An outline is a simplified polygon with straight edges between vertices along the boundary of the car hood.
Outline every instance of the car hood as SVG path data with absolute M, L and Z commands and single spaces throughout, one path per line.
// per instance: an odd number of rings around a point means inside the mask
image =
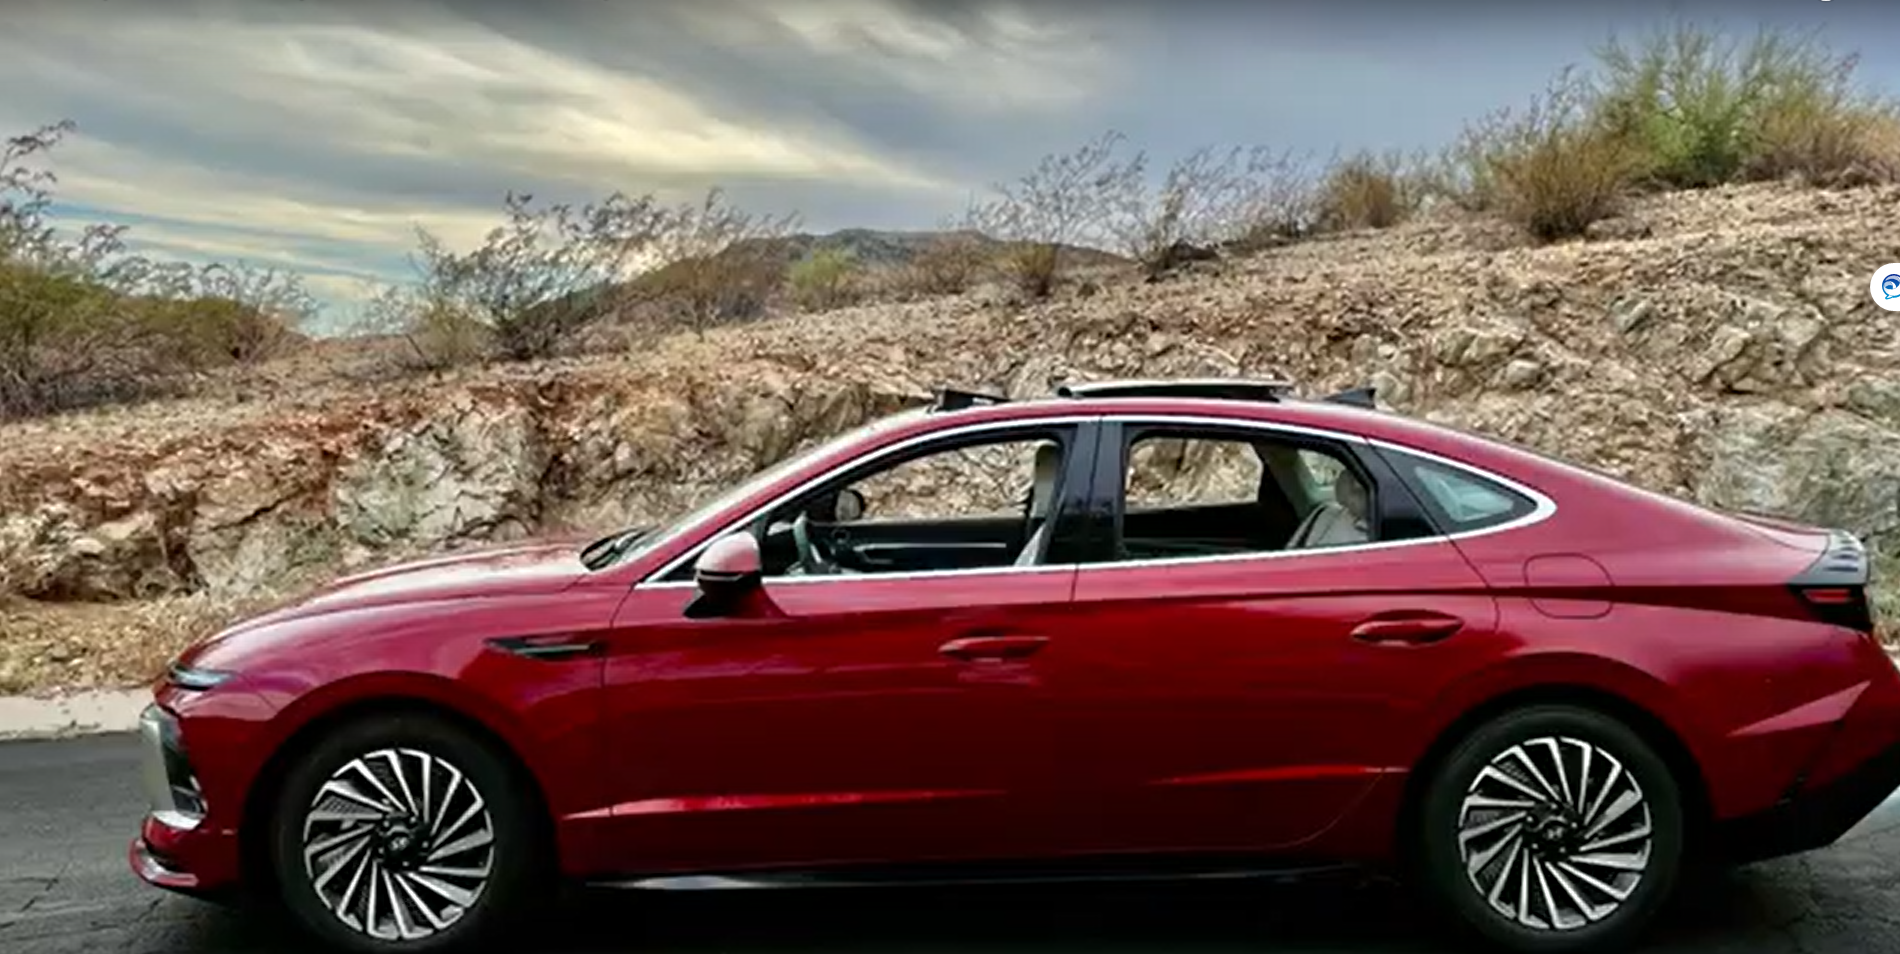
M 338 579 L 227 629 L 219 638 L 277 623 L 314 616 L 383 606 L 473 598 L 487 598 L 559 591 L 589 573 L 578 557 L 584 539 L 547 539 L 452 553 L 392 565 Z

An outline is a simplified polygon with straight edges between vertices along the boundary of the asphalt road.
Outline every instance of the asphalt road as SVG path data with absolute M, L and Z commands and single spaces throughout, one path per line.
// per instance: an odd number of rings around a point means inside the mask
M 1277 887 L 1231 882 L 1190 885 L 752 892 L 691 894 L 583 893 L 542 917 L 532 950 L 569 952 L 772 951 L 1124 951 L 1435 952 L 1466 947 L 1395 887 L 1320 885 Z M 8 954 L 286 952 L 311 948 L 273 919 L 170 896 L 140 885 L 125 866 L 125 847 L 141 814 L 131 737 L 102 737 L 81 740 L 0 744 L 0 950 Z M 1876 954 L 1900 951 L 1900 799 L 1895 799 L 1830 850 L 1737 870 L 1685 898 L 1644 950 L 1704 954 Z

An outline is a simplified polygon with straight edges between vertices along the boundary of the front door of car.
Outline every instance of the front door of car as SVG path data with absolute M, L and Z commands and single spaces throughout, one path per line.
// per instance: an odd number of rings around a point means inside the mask
M 1081 849 L 1285 851 L 1322 833 L 1401 766 L 1393 762 L 1395 728 L 1430 697 L 1433 671 L 1461 671 L 1465 662 L 1494 651 L 1495 604 L 1479 577 L 1448 539 L 1435 535 L 1408 501 L 1382 499 L 1399 491 L 1360 443 L 1250 429 L 1186 427 L 1131 421 L 1104 429 L 1095 493 L 1116 499 L 1116 530 L 1077 575 L 1076 606 L 1090 632 L 1044 673 L 1057 715 L 1053 729 L 1076 797 L 1061 834 Z M 1236 516 L 1225 532 L 1212 533 L 1198 515 L 1210 508 L 1232 508 Z
M 1043 652 L 1071 628 L 1074 571 L 1061 530 L 1074 517 L 1062 501 L 1086 486 L 1093 432 L 1068 424 L 1019 426 L 948 436 L 857 467 L 767 507 L 738 529 L 763 541 L 764 581 L 744 604 L 707 619 L 684 615 L 696 587 L 685 579 L 636 586 L 618 613 L 605 664 L 604 721 L 612 797 L 603 829 L 621 870 L 651 872 L 987 857 L 1037 850 L 1030 795 L 1053 764 L 1040 678 Z M 812 521 L 812 500 L 834 504 L 847 486 L 862 496 L 864 513 L 857 522 Z

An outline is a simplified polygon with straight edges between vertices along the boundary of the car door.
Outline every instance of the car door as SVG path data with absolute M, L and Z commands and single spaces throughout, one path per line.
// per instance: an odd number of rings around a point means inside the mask
M 1070 625 L 1074 567 L 1058 534 L 1037 535 L 1015 525 L 1005 535 L 1020 545 L 982 565 L 923 571 L 803 575 L 771 562 L 753 608 L 723 618 L 687 619 L 683 609 L 696 593 L 691 582 L 664 580 L 640 585 L 625 599 L 606 648 L 603 719 L 612 802 L 601 827 L 622 870 L 660 872 L 989 857 L 1039 851 L 1032 796 L 1056 757 L 1041 708 L 1040 649 Z M 1036 484 L 1039 509 L 1055 528 L 1075 519 L 1068 498 L 1086 491 L 1093 432 L 1080 423 L 1031 423 L 981 429 L 984 446 L 1030 441 L 1060 448 L 1058 464 Z M 769 555 L 783 549 L 776 514 L 866 478 L 859 467 L 771 505 L 741 525 L 770 532 Z M 898 454 L 908 463 L 963 449 L 972 435 L 958 430 Z M 876 539 L 888 545 L 901 541 L 899 507 L 887 496 L 866 515 L 881 522 Z M 975 519 L 995 519 L 998 507 L 1023 517 L 1021 487 L 1006 479 Z M 912 506 L 906 512 L 925 545 L 932 527 L 960 516 Z M 1021 539 L 1049 540 L 1038 559 L 1019 556 Z M 932 485 L 967 491 L 969 474 Z
M 1062 829 L 1078 848 L 1125 850 L 1289 850 L 1323 832 L 1364 799 L 1380 779 L 1404 772 L 1395 762 L 1394 727 L 1424 708 L 1432 669 L 1451 672 L 1491 652 L 1497 609 L 1483 582 L 1450 541 L 1435 534 L 1407 493 L 1361 441 L 1267 428 L 1184 424 L 1161 418 L 1127 418 L 1105 426 L 1094 491 L 1116 515 L 1076 579 L 1075 608 L 1088 632 L 1043 672 L 1056 714 L 1052 732 L 1072 772 L 1065 779 L 1078 795 Z M 1252 471 L 1224 477 L 1191 469 L 1155 480 L 1135 471 L 1144 441 L 1207 441 L 1254 449 Z M 1250 501 L 1259 508 L 1220 553 L 1195 514 L 1207 507 L 1243 507 Z M 1350 537 L 1355 521 L 1313 510 L 1355 498 L 1339 480 L 1356 480 L 1367 492 L 1362 540 Z M 1145 486 L 1160 493 L 1160 505 L 1129 507 L 1128 494 Z M 1182 558 L 1170 534 L 1198 542 L 1199 552 Z M 1246 461 L 1244 454 L 1207 454 L 1212 467 Z M 1284 550 L 1289 539 L 1305 534 L 1306 548 Z M 1171 532 L 1170 507 L 1186 515 Z M 1191 492 L 1167 494 L 1185 481 Z

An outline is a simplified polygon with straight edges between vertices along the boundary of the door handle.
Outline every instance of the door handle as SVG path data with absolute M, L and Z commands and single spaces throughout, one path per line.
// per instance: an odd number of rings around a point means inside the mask
M 1010 660 L 1024 658 L 1037 652 L 1049 641 L 1046 637 L 1023 635 L 980 635 L 963 637 L 951 640 L 939 646 L 939 651 L 945 655 L 969 661 L 986 659 L 997 660 Z
M 1437 642 L 1453 635 L 1463 627 L 1464 621 L 1455 617 L 1433 614 L 1433 615 L 1401 617 L 1383 617 L 1364 620 L 1351 630 L 1352 639 L 1370 643 L 1427 644 Z

